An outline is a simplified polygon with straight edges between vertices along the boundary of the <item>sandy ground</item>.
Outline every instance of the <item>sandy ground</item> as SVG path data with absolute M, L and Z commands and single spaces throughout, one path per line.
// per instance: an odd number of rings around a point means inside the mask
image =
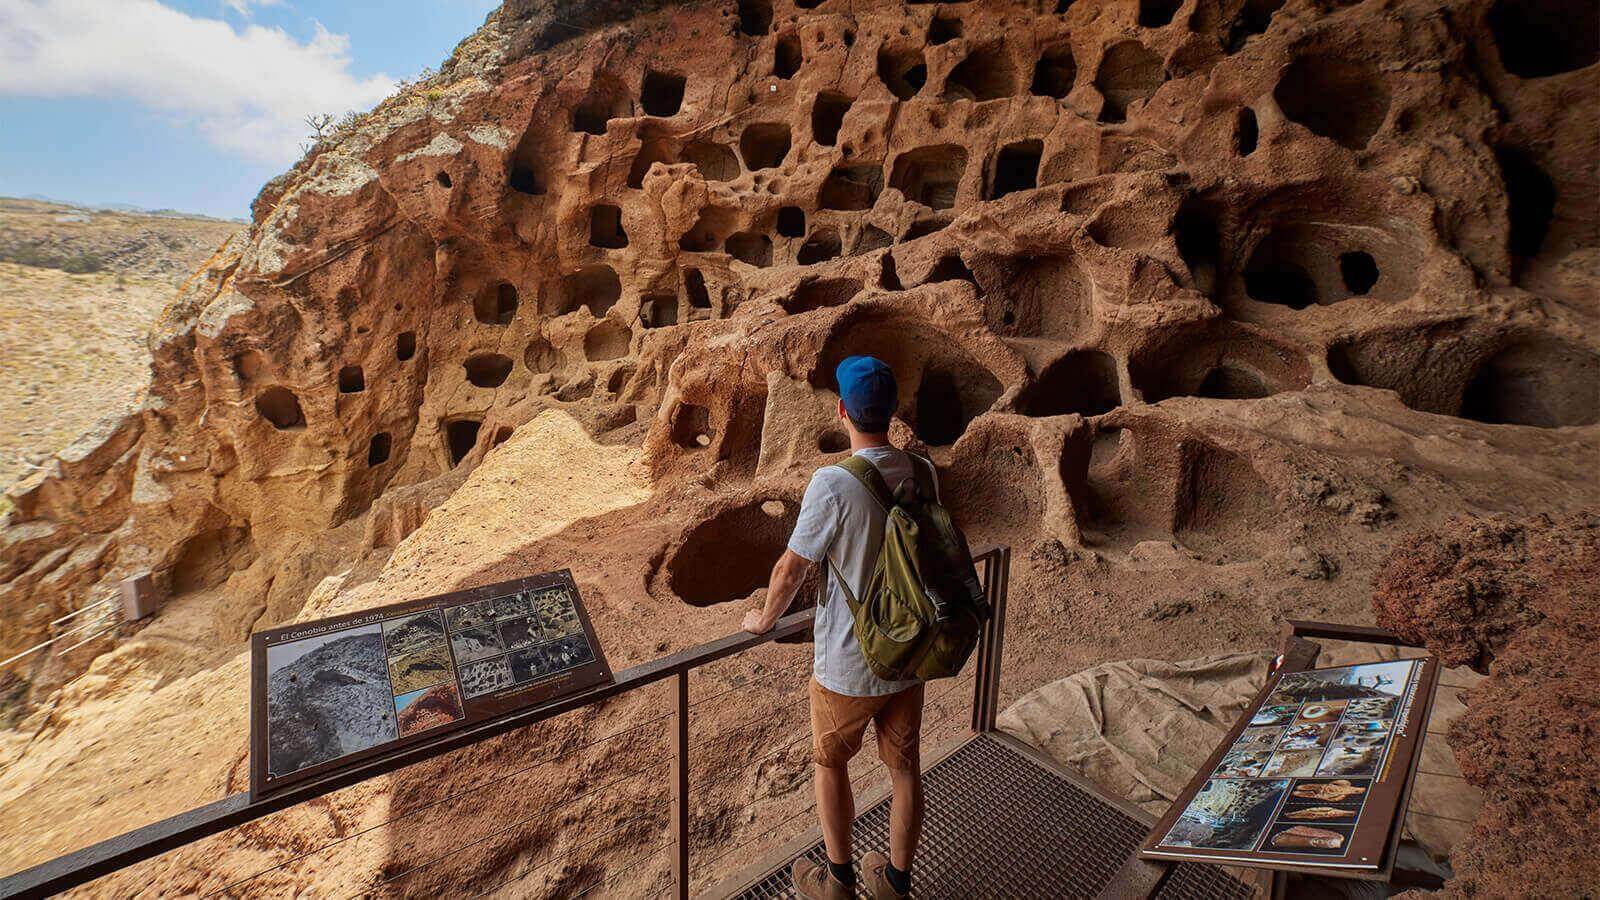
M 244 777 L 246 757 L 248 653 L 207 641 L 229 601 L 227 586 L 185 597 L 113 652 L 100 657 L 85 675 L 56 695 L 52 703 L 0 737 L 0 821 L 31 823 L 27 829 L 0 828 L 0 872 L 15 871 L 49 857 L 218 799 L 229 791 L 230 778 Z M 577 521 L 643 502 L 649 492 L 630 472 L 637 450 L 596 445 L 573 419 L 551 411 L 519 429 L 416 531 L 396 548 L 377 579 L 345 591 L 342 577 L 328 578 L 311 597 L 301 618 L 314 618 L 450 590 L 463 575 L 501 559 L 507 549 L 564 529 Z M 80 815 L 86 798 L 99 810 L 95 816 Z

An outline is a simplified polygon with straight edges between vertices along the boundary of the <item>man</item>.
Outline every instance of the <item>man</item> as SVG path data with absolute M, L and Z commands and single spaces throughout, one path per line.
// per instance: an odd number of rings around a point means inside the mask
M 853 631 L 854 619 L 838 579 L 847 579 L 855 596 L 863 594 L 882 542 L 887 511 L 852 474 L 832 465 L 816 471 L 805 493 L 796 527 L 772 573 L 764 606 L 745 615 L 744 630 L 760 634 L 772 629 L 790 605 L 811 564 L 825 562 L 825 587 L 814 621 L 814 677 L 809 687 L 817 804 L 828 857 L 825 867 L 802 858 L 791 869 L 795 887 L 806 898 L 853 898 L 856 876 L 852 865 L 851 830 L 856 812 L 846 765 L 861 747 L 867 722 L 875 722 L 880 757 L 891 773 L 893 792 L 890 827 L 890 858 L 873 851 L 862 860 L 869 894 L 877 900 L 909 896 L 910 874 L 922 824 L 923 802 L 919 745 L 924 693 L 921 681 L 887 682 L 876 677 L 869 668 Z M 840 392 L 838 414 L 849 433 L 852 452 L 873 462 L 891 490 L 913 474 L 913 466 L 933 466 L 891 445 L 886 432 L 899 400 L 894 375 L 886 364 L 870 356 L 853 356 L 840 363 L 835 373 Z

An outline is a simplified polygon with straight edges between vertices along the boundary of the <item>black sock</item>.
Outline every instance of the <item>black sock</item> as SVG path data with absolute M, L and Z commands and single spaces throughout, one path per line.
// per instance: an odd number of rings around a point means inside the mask
M 885 874 L 890 886 L 899 894 L 906 895 L 910 893 L 911 881 L 910 871 L 901 871 L 890 862 L 886 867 Z
M 829 859 L 827 865 L 834 879 L 847 887 L 854 887 L 856 880 L 855 872 L 852 863 L 836 863 Z

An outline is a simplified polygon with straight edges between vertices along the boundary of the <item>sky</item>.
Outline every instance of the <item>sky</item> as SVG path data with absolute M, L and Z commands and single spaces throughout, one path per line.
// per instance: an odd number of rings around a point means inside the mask
M 126 204 L 151 209 L 166 208 L 227 218 L 248 218 L 249 204 L 264 183 L 289 168 L 300 156 L 307 115 L 370 109 L 390 93 L 398 79 L 415 77 L 424 67 L 437 67 L 460 40 L 479 27 L 499 0 L 0 0 L 0 196 L 38 196 L 85 205 Z

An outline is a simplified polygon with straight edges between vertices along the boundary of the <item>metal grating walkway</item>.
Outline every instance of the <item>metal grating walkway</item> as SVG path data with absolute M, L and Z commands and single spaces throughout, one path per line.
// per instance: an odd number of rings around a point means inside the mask
M 925 772 L 926 821 L 915 870 L 916 898 L 1094 898 L 1146 835 L 1148 826 L 993 737 L 980 734 Z M 1249 899 L 1250 889 L 1217 867 L 1183 864 L 1176 867 L 1158 896 L 1175 900 Z M 854 831 L 855 861 L 874 849 L 887 853 L 888 798 L 859 814 Z M 795 897 L 786 861 L 737 897 L 764 900 Z M 819 840 L 803 854 L 821 862 L 825 853 Z

